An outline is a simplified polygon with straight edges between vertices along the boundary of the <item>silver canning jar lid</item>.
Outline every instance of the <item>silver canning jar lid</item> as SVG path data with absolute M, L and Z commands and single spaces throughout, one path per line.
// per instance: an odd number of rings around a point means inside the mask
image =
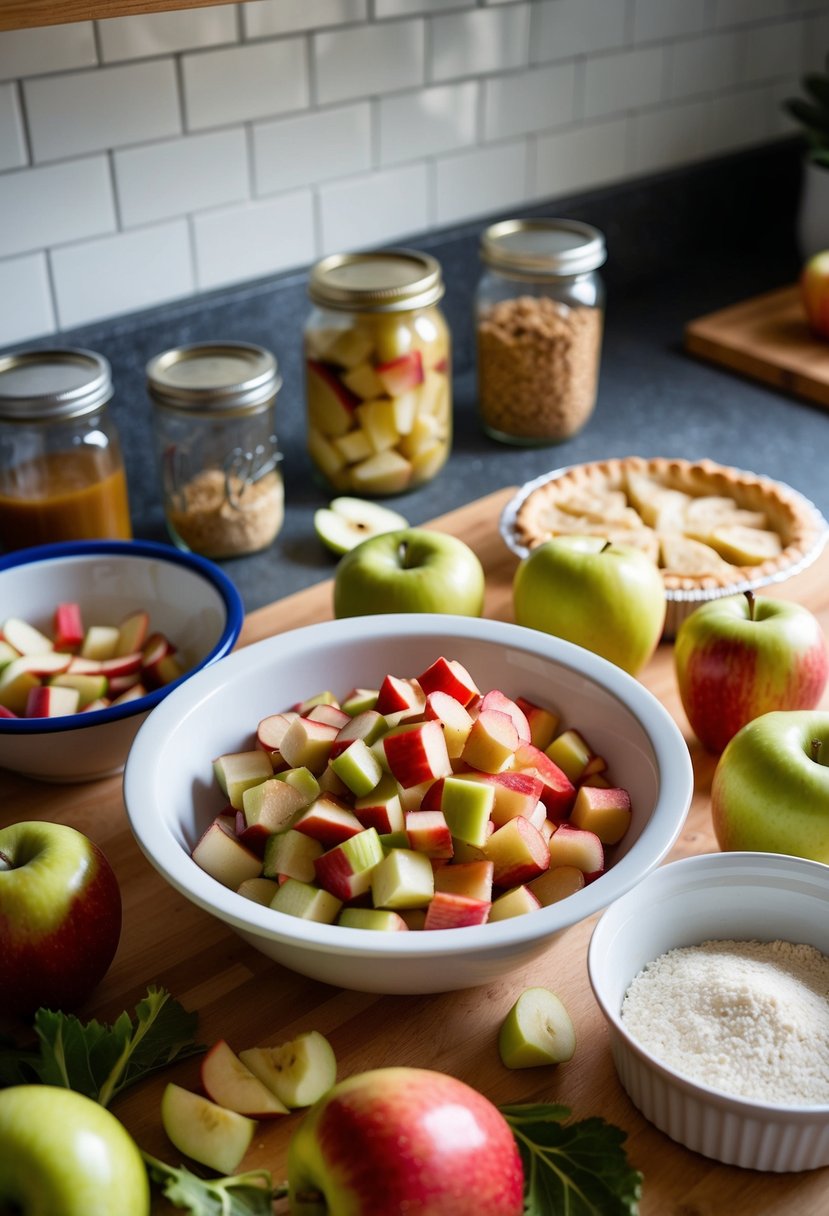
M 400 312 L 431 306 L 445 294 L 440 263 L 430 255 L 409 249 L 390 249 L 381 251 L 331 255 L 312 267 L 308 289 L 311 300 L 318 305 L 343 311 Z
M 272 401 L 281 385 L 275 356 L 263 347 L 254 344 L 228 341 L 196 343 L 171 349 L 156 356 L 147 364 L 146 372 L 148 389 L 155 402 L 169 409 L 189 414 L 204 413 L 216 417 L 258 412 Z
M 531 276 L 551 276 L 562 277 L 587 273 L 600 267 L 606 260 L 605 238 L 599 230 L 583 222 L 561 219 L 532 219 L 503 221 L 486 228 L 481 239 L 481 258 L 488 265 L 497 270 Z
M 36 422 L 69 419 L 82 416 L 100 409 L 112 396 L 111 366 L 105 358 L 91 351 L 71 348 L 54 348 L 13 353 L 0 357 L 0 418 L 17 422 Z

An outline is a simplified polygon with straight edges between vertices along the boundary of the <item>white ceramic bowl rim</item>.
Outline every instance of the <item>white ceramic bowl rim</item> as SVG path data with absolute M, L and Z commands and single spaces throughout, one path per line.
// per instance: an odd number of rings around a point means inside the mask
M 587 956 L 588 974 L 594 995 L 605 1016 L 630 1050 L 651 1069 L 697 1098 L 716 1102 L 718 1106 L 749 1117 L 771 1112 L 797 1123 L 814 1123 L 816 1119 L 829 1117 L 829 1104 L 774 1104 L 731 1094 L 688 1077 L 667 1066 L 630 1035 L 617 1007 L 608 1000 L 604 988 L 601 958 L 606 957 L 624 916 L 634 904 L 641 913 L 675 891 L 694 886 L 710 886 L 713 894 L 716 884 L 744 881 L 764 874 L 770 882 L 789 883 L 800 891 L 809 887 L 825 904 L 829 869 L 822 863 L 790 855 L 744 851 L 693 855 L 668 863 L 648 874 L 634 890 L 629 890 L 612 903 L 602 915 L 592 933 Z
M 602 685 L 638 719 L 649 736 L 660 776 L 659 799 L 632 852 L 618 859 L 606 875 L 559 903 L 504 921 L 431 933 L 383 933 L 304 921 L 262 906 L 220 885 L 198 868 L 166 822 L 156 798 L 147 797 L 146 774 L 152 770 L 155 755 L 174 729 L 214 694 L 218 668 L 198 672 L 160 703 L 141 726 L 128 756 L 124 777 L 124 799 L 131 828 L 143 852 L 177 891 L 244 933 L 275 939 L 330 954 L 375 957 L 384 960 L 437 957 L 525 943 L 552 935 L 601 910 L 612 899 L 640 881 L 642 873 L 659 864 L 676 841 L 688 811 L 693 789 L 693 773 L 686 741 L 665 708 L 641 683 L 607 660 L 563 640 L 506 622 L 441 614 L 395 614 L 370 617 L 376 636 L 405 639 L 414 632 L 421 636 L 459 636 L 546 657 Z M 222 678 L 242 680 L 278 658 L 280 651 L 333 643 L 345 647 L 365 634 L 366 618 L 348 618 L 297 628 L 236 651 L 221 662 Z
M 800 573 L 817 560 L 829 540 L 829 524 L 814 503 L 785 483 L 778 481 L 777 485 L 796 501 L 804 512 L 812 515 L 818 536 L 811 548 L 796 561 L 773 573 L 715 588 L 666 589 L 666 598 L 670 603 L 695 604 L 750 591 L 757 591 L 784 581 Z M 516 534 L 516 520 L 518 511 L 525 500 L 534 490 L 580 466 L 571 465 L 561 467 L 541 475 L 521 486 L 503 508 L 500 519 L 499 528 L 502 539 L 509 549 L 520 558 L 525 558 L 530 550 L 518 541 Z
M 143 696 L 119 705 L 83 713 L 50 718 L 0 718 L 0 735 L 28 735 L 85 729 L 91 726 L 115 721 L 148 712 L 197 671 L 227 654 L 236 643 L 244 620 L 244 607 L 240 594 L 229 578 L 209 559 L 154 541 L 90 540 L 35 546 L 0 556 L 0 573 L 13 568 L 46 563 L 58 564 L 76 557 L 112 556 L 148 558 L 183 567 L 197 573 L 215 588 L 223 602 L 226 616 L 221 635 L 210 651 L 176 680 Z

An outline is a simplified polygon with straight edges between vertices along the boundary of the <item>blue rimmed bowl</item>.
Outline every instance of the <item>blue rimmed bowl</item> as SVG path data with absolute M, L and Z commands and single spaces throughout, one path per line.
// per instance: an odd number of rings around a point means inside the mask
M 32 547 L 0 557 L 0 624 L 9 617 L 19 617 L 50 635 L 54 610 L 59 602 L 78 602 L 86 624 L 116 624 L 132 611 L 143 609 L 149 613 L 150 629 L 165 634 L 175 646 L 186 667 L 182 677 L 125 704 L 53 718 L 0 718 L 0 766 L 29 777 L 52 782 L 77 782 L 102 778 L 121 772 L 135 734 L 149 712 L 194 673 L 216 662 L 235 646 L 245 615 L 239 592 L 217 565 L 205 559 L 156 542 L 93 540 Z

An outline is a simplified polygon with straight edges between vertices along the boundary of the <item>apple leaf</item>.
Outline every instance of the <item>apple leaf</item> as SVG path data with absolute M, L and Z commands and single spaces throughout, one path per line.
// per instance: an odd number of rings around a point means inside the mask
M 107 1106 L 115 1096 L 140 1079 L 177 1059 L 205 1050 L 193 1041 L 198 1015 L 186 1011 L 165 989 L 150 986 L 135 1010 L 135 1021 L 124 1011 L 111 1026 L 95 1020 L 83 1023 L 76 1016 L 42 1008 L 35 1014 L 34 1025 L 39 1047 L 29 1051 L 8 1048 L 0 1049 L 0 1086 L 36 1082 L 72 1089 Z
M 623 1145 L 627 1133 L 597 1116 L 565 1124 L 571 1112 L 566 1106 L 526 1104 L 500 1107 L 501 1112 L 510 1124 L 521 1154 L 525 1177 L 525 1216 L 637 1216 L 643 1178 L 641 1173 L 630 1166 Z
M 172 1205 L 190 1212 L 194 1216 L 272 1216 L 274 1198 L 282 1192 L 274 1190 L 270 1174 L 267 1170 L 251 1171 L 237 1176 L 202 1179 L 184 1167 L 174 1168 L 147 1154 L 142 1153 L 150 1179 L 161 1187 L 163 1195 Z

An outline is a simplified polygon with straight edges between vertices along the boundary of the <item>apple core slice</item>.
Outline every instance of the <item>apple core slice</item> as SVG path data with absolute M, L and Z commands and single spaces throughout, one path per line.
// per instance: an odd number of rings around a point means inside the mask
M 235 1172 L 251 1143 L 256 1127 L 254 1120 L 218 1105 L 207 1098 L 187 1090 L 173 1083 L 168 1083 L 163 1094 L 161 1106 L 162 1126 L 174 1147 L 195 1161 L 227 1176 Z
M 387 507 L 359 498 L 343 496 L 332 500 L 327 508 L 319 508 L 314 515 L 314 527 L 318 537 L 336 555 L 344 554 L 369 537 L 408 527 L 408 522 L 403 516 Z
M 524 991 L 512 1007 L 500 1029 L 498 1043 L 501 1060 L 506 1067 L 516 1069 L 561 1063 L 573 1058 L 576 1043 L 574 1027 L 567 1011 L 560 999 L 551 991 L 542 987 L 533 987 Z
M 251 1048 L 240 1053 L 240 1060 L 287 1108 L 309 1107 L 332 1088 L 336 1080 L 337 1067 L 335 1054 L 328 1040 L 319 1031 L 308 1031 L 279 1046 Z
M 288 1109 L 264 1083 L 252 1073 L 224 1040 L 218 1040 L 201 1061 L 201 1082 L 207 1096 L 215 1103 L 227 1109 L 256 1119 L 269 1118 L 288 1113 Z

